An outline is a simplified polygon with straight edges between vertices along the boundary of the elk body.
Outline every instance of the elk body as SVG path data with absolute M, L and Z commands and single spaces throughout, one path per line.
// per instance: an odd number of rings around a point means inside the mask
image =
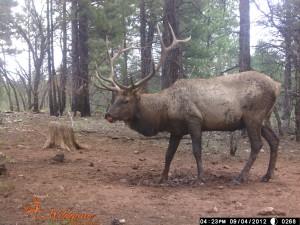
M 155 135 L 159 132 L 165 131 L 170 133 L 169 145 L 166 154 L 165 165 L 160 182 L 166 182 L 168 179 L 169 168 L 174 155 L 183 136 L 189 134 L 192 140 L 192 146 L 197 165 L 198 177 L 197 182 L 202 183 L 204 180 L 204 174 L 202 164 L 202 155 L 201 151 L 202 135 L 202 131 L 232 131 L 246 128 L 248 133 L 251 146 L 251 152 L 248 160 L 244 168 L 240 174 L 235 180 L 237 184 L 241 183 L 249 172 L 263 144 L 262 137 L 264 137 L 270 146 L 270 158 L 267 173 L 262 177 L 261 181 L 267 181 L 272 177 L 275 167 L 279 140 L 270 126 L 264 124 L 264 120 L 270 115 L 279 95 L 279 91 L 280 85 L 268 76 L 258 72 L 252 71 L 206 79 L 187 79 L 179 80 L 170 87 L 158 93 L 150 94 L 145 93 L 141 94 L 139 90 L 143 84 L 149 80 L 160 67 L 169 50 L 175 47 L 178 43 L 188 41 L 188 39 L 184 40 L 177 40 L 173 32 L 170 26 L 174 41 L 170 47 L 166 48 L 161 41 L 162 45 L 162 58 L 157 66 L 149 76 L 145 78 L 137 84 L 127 87 L 117 83 L 115 79 L 112 66 L 114 58 L 110 58 L 111 72 L 110 78 L 104 78 L 112 83 L 114 87 L 104 85 L 104 88 L 118 92 L 115 101 L 104 117 L 110 122 L 114 122 L 118 120 L 124 121 L 130 128 L 146 136 L 151 136 Z

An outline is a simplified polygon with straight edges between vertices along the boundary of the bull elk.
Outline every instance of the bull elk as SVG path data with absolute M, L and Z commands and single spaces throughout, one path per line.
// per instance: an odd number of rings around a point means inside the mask
M 118 92 L 114 102 L 105 115 L 105 119 L 112 123 L 118 120 L 123 121 L 132 129 L 146 136 L 153 136 L 160 132 L 170 132 L 169 145 L 166 152 L 164 169 L 161 177 L 160 182 L 167 182 L 170 165 L 179 144 L 183 136 L 188 134 L 191 136 L 193 153 L 196 160 L 198 176 L 197 183 L 202 184 L 204 180 L 201 147 L 203 131 L 232 131 L 246 128 L 248 133 L 251 146 L 251 153 L 241 173 L 234 180 L 235 184 L 240 184 L 249 172 L 263 144 L 261 136 L 267 141 L 270 147 L 270 155 L 268 171 L 260 180 L 266 182 L 272 177 L 276 162 L 279 140 L 271 127 L 263 123 L 270 114 L 279 96 L 280 85 L 265 74 L 254 71 L 245 72 L 206 79 L 182 79 L 177 81 L 170 87 L 158 93 L 139 93 L 142 86 L 154 76 L 163 64 L 169 52 L 179 44 L 189 41 L 191 37 L 178 41 L 170 25 L 173 41 L 169 48 L 164 45 L 159 28 L 158 32 L 162 48 L 161 58 L 155 68 L 144 78 L 131 86 L 124 86 L 117 81 L 113 66 L 114 60 L 130 48 L 119 50 L 115 56 L 111 57 L 108 51 L 108 44 L 106 43 L 107 54 L 109 59 L 110 73 L 109 78 L 95 72 L 102 85 L 98 88 Z M 102 81 L 109 82 L 110 86 Z

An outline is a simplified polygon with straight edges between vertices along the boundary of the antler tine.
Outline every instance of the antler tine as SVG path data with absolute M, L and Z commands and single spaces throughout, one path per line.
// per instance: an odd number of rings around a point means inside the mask
M 113 56 L 110 55 L 108 47 L 108 37 L 106 37 L 106 51 L 108 59 L 109 59 L 110 73 L 108 78 L 98 74 L 98 68 L 96 63 L 96 72 L 95 76 L 103 87 L 99 87 L 99 86 L 95 84 L 98 88 L 106 90 L 115 91 L 120 92 L 118 91 L 125 90 L 133 90 L 138 89 L 145 85 L 147 81 L 149 81 L 161 67 L 167 57 L 169 52 L 176 47 L 179 43 L 183 43 L 188 41 L 192 38 L 190 37 L 182 40 L 178 40 L 175 35 L 175 34 L 171 25 L 169 23 L 169 27 L 172 35 L 173 41 L 170 46 L 166 47 L 163 42 L 162 36 L 159 27 L 157 26 L 160 41 L 162 49 L 162 53 L 159 62 L 156 67 L 153 63 L 153 68 L 151 72 L 144 78 L 140 81 L 135 84 L 133 82 L 131 77 L 131 83 L 132 83 L 130 87 L 126 86 L 123 85 L 118 82 L 116 78 L 113 66 L 114 62 L 119 56 L 125 52 L 130 50 L 134 48 L 132 47 L 126 48 L 124 49 L 123 47 Z M 109 82 L 115 87 L 105 85 L 101 80 L 101 79 L 105 81 Z
M 95 72 L 95 76 L 102 86 L 102 87 L 94 83 L 94 85 L 98 88 L 103 90 L 116 91 L 118 92 L 122 90 L 123 89 L 127 90 L 130 89 L 130 88 L 118 83 L 115 77 L 114 67 L 113 66 L 115 60 L 123 53 L 132 49 L 132 47 L 126 48 L 121 48 L 115 55 L 111 57 L 108 47 L 108 37 L 106 37 L 106 43 L 105 48 L 106 46 L 106 51 L 109 62 L 110 72 L 109 77 L 105 77 L 98 73 L 98 66 L 96 62 L 95 63 L 96 68 Z M 114 86 L 108 86 L 103 83 L 103 80 L 112 84 Z
M 170 46 L 166 47 L 164 43 L 163 42 L 162 36 L 158 25 L 157 24 L 157 28 L 161 45 L 162 49 L 162 53 L 159 62 L 155 68 L 153 68 L 153 69 L 150 74 L 149 74 L 144 78 L 133 86 L 132 88 L 138 88 L 142 86 L 154 76 L 157 70 L 158 71 L 160 69 L 168 55 L 169 52 L 173 49 L 180 43 L 188 42 L 191 38 L 191 36 L 187 38 L 182 40 L 178 40 L 176 37 L 172 27 L 169 22 L 168 24 L 172 35 L 173 41 Z
M 117 87 L 111 79 L 105 77 L 98 73 L 98 66 L 96 62 L 95 63 L 96 68 L 95 72 L 95 76 L 100 83 L 103 87 L 100 86 L 94 83 L 95 86 L 100 89 L 105 90 L 115 91 L 119 91 L 121 90 L 118 86 Z M 102 81 L 103 80 L 111 83 L 115 86 L 114 87 L 105 85 Z
M 123 85 L 117 81 L 116 77 L 115 76 L 114 71 L 111 77 L 112 81 L 113 79 L 114 84 L 118 86 L 121 89 L 126 90 L 130 90 L 133 88 L 131 87 L 130 87 Z M 119 56 L 127 51 L 134 49 L 134 47 L 130 47 L 123 49 L 119 50 L 117 54 L 113 57 L 113 61 L 114 60 L 119 57 Z
M 155 69 L 156 71 L 160 69 L 160 68 L 163 64 L 165 60 L 168 55 L 169 52 L 173 49 L 180 43 L 188 42 L 191 38 L 191 36 L 187 38 L 182 40 L 178 40 L 170 23 L 168 23 L 172 36 L 173 41 L 170 46 L 166 47 L 163 41 L 161 33 L 159 28 L 157 24 L 157 27 L 158 31 L 161 45 L 162 47 L 162 55 L 160 60 Z
M 108 39 L 106 36 L 106 47 L 107 55 L 109 60 L 110 70 L 110 74 L 109 78 L 105 78 L 108 80 L 116 87 L 120 90 L 119 91 L 122 89 L 126 90 L 130 90 L 132 88 L 123 85 L 118 82 L 115 76 L 115 74 L 113 66 L 114 61 L 122 54 L 129 50 L 133 49 L 133 47 L 129 47 L 124 49 L 123 46 L 112 58 L 110 55 L 108 48 Z
M 96 63 L 96 65 L 95 76 L 102 86 L 100 86 L 95 83 L 94 84 L 97 88 L 108 91 L 120 91 L 121 89 L 117 86 L 114 87 L 105 85 L 102 81 L 103 80 L 107 81 L 112 83 L 111 80 L 107 78 L 102 76 L 102 75 L 98 73 L 98 67 Z

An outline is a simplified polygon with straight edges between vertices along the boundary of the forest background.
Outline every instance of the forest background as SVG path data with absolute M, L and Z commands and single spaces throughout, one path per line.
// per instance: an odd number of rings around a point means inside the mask
M 122 55 L 115 63 L 115 69 L 118 80 L 125 85 L 141 79 L 147 75 L 160 56 L 160 46 L 156 26 L 162 27 L 164 41 L 168 41 L 167 22 L 170 22 L 176 34 L 180 38 L 191 36 L 191 40 L 176 50 L 169 59 L 170 65 L 168 72 L 164 69 L 152 79 L 144 89 L 145 92 L 157 92 L 169 86 L 177 79 L 208 78 L 253 69 L 267 74 L 282 84 L 281 96 L 271 120 L 277 125 L 279 134 L 293 132 L 299 142 L 300 125 L 300 2 L 296 0 L 218 0 L 116 0 L 109 1 L 77 0 L 70 1 L 58 0 L 37 1 L 33 0 L 18 1 L 10 0 L 0 0 L 0 111 L 21 111 L 46 112 L 53 116 L 65 115 L 68 111 L 79 112 L 82 117 L 91 116 L 91 112 L 105 112 L 113 97 L 112 93 L 97 88 L 98 82 L 95 76 L 96 64 L 98 64 L 98 72 L 104 75 L 109 74 L 109 66 L 106 58 L 106 37 L 109 41 L 108 46 L 112 54 L 122 48 L 133 46 L 138 48 Z M 245 70 L 241 55 L 244 49 L 249 56 Z

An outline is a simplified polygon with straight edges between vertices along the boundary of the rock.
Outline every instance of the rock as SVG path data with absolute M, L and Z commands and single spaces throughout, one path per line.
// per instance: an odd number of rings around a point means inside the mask
M 210 213 L 217 213 L 218 211 L 217 207 L 215 205 L 213 208 L 208 210 L 207 212 Z
M 54 156 L 54 157 L 50 159 L 52 163 L 63 163 L 64 159 L 64 154 L 62 153 L 60 153 Z
M 174 184 L 175 183 L 178 183 L 179 185 L 180 182 L 178 178 L 177 178 L 173 179 Z
M 5 166 L 5 164 L 0 164 L 0 175 L 5 175 L 5 174 L 7 170 Z
M 126 223 L 125 219 L 119 219 L 121 220 L 117 219 L 114 219 L 111 221 L 111 225 L 116 225 L 125 224 Z
M 275 214 L 276 215 L 281 216 L 285 216 L 288 214 L 286 212 L 277 210 L 274 210 Z
M 149 185 L 150 184 L 149 180 L 145 179 L 147 180 L 143 180 L 141 183 L 144 185 Z
M 229 169 L 230 167 L 228 165 L 224 165 L 223 168 L 225 169 Z
M 26 148 L 24 145 L 20 144 L 16 146 L 19 148 Z
M 134 154 L 139 154 L 139 151 L 134 151 Z
M 263 209 L 258 212 L 258 215 L 274 215 L 274 208 L 272 207 L 267 207 Z
M 242 203 L 238 202 L 236 202 L 235 207 L 237 209 L 242 209 L 242 205 L 243 207 Z
M 125 178 L 119 180 L 121 181 L 119 182 L 124 183 L 128 183 L 128 180 Z
M 139 166 L 140 165 L 136 164 L 132 166 L 133 171 L 134 170 L 138 170 Z
M 224 186 L 218 186 L 218 189 L 224 189 Z
M 277 210 L 272 207 L 267 207 L 263 209 L 258 212 L 258 215 L 275 215 L 282 216 L 286 216 L 287 213 L 286 212 Z

